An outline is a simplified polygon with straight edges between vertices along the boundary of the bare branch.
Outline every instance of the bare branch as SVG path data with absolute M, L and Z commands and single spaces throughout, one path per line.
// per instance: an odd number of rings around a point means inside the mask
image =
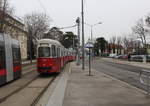
M 25 24 L 28 31 L 30 35 L 31 36 L 37 39 L 41 39 L 46 31 L 48 31 L 49 25 L 49 18 L 46 14 L 40 13 L 30 13 L 32 14 L 27 14 L 24 19 Z
M 116 41 L 116 36 L 114 36 L 110 38 L 110 43 L 112 44 L 113 52 L 114 53 L 115 53 L 115 49 L 116 49 L 115 45 Z
M 136 24 L 132 29 L 133 33 L 134 34 L 138 37 L 136 38 L 140 38 L 142 42 L 143 46 L 146 45 L 146 37 L 144 27 L 143 19 L 139 19 Z

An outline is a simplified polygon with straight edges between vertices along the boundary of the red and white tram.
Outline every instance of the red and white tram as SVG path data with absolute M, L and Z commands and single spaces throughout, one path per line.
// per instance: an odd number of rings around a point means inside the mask
M 11 38 L 9 35 L 5 34 L 0 34 L 0 85 L 4 84 L 20 77 L 21 77 L 21 58 L 20 49 L 19 42 L 16 40 Z
M 64 54 L 63 52 L 64 48 L 58 41 L 49 39 L 42 39 L 38 41 L 37 56 L 38 56 L 37 61 L 37 65 L 38 69 L 37 69 L 39 73 L 45 73 L 60 72 L 60 71 L 64 64 L 63 58 L 62 54 Z
M 49 39 L 42 39 L 38 41 L 37 54 L 37 71 L 40 73 L 59 73 L 64 66 L 69 60 L 70 62 L 69 58 L 69 55 L 70 51 L 62 46 L 61 43 L 55 40 Z

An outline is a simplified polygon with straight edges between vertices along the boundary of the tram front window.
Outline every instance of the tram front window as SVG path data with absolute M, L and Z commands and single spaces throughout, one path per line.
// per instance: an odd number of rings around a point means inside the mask
M 38 57 L 50 57 L 51 56 L 50 47 L 39 47 L 38 52 Z

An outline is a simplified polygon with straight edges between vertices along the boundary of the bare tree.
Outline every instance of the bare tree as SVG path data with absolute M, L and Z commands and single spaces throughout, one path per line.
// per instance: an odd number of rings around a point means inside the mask
M 115 53 L 116 47 L 116 36 L 114 36 L 110 38 L 110 42 L 112 45 L 113 53 Z
M 125 55 L 127 51 L 128 54 L 130 44 L 129 41 L 129 40 L 125 35 L 122 40 L 123 40 L 124 50 Z M 126 51 L 126 52 L 125 53 L 125 51 Z
M 8 0 L 1 0 L 0 3 L 0 32 L 4 32 L 5 31 L 4 27 L 5 21 L 7 17 L 7 16 L 12 14 L 14 10 L 13 7 L 10 7 Z
M 38 40 L 36 39 L 41 39 L 45 32 L 48 31 L 49 25 L 49 18 L 46 14 L 40 13 L 30 13 L 32 14 L 27 14 L 24 18 L 25 25 L 27 30 L 29 34 L 29 36 L 32 36 L 32 38 Z
M 136 50 L 138 45 L 137 44 L 137 40 L 133 38 L 132 34 L 127 34 L 129 35 L 124 35 L 123 39 L 122 40 L 125 52 L 126 53 L 132 53 Z
M 134 40 L 134 46 L 133 47 L 136 53 L 136 54 L 140 55 L 142 51 L 141 52 L 142 45 L 141 47 L 142 44 L 140 40 L 136 40 L 135 42 Z
M 118 36 L 116 40 L 117 42 L 117 54 L 121 54 L 121 50 L 122 48 L 121 43 L 122 45 L 122 40 L 121 36 Z
M 143 45 L 143 47 L 145 47 L 147 43 L 146 39 L 146 35 L 145 32 L 143 19 L 139 19 L 136 24 L 132 29 L 133 33 L 138 37 L 136 38 L 140 38 Z
M 32 63 L 32 59 L 36 53 L 35 52 L 36 50 L 37 40 L 41 39 L 44 35 L 44 33 L 48 31 L 49 25 L 49 18 L 46 14 L 40 13 L 30 13 L 32 14 L 27 14 L 24 18 L 24 22 L 27 30 L 28 32 L 28 45 L 27 43 L 28 49 L 28 56 L 30 59 Z

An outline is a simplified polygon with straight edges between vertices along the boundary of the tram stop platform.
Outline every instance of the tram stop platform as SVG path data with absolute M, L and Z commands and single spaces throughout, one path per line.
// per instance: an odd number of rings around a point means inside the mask
M 71 65 L 71 72 L 64 76 L 60 82 L 60 85 L 56 91 L 53 92 L 54 96 L 49 99 L 49 104 L 48 102 L 47 106 L 150 106 L 150 97 L 147 97 L 146 92 L 119 80 L 112 77 L 108 75 L 102 73 L 93 69 L 92 70 L 92 76 L 88 76 L 88 68 L 87 68 L 84 70 L 83 71 L 81 66 L 76 66 L 75 62 L 74 64 L 73 62 Z M 64 97 L 60 97 L 60 94 L 62 96 Z M 63 93 L 59 93 L 59 92 L 63 92 Z

